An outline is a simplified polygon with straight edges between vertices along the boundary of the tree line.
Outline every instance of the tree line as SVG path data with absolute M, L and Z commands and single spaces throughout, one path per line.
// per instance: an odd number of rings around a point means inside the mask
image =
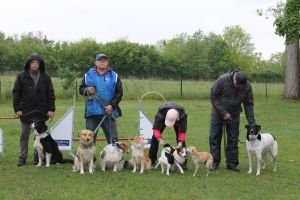
M 119 73 L 121 77 L 128 78 L 133 77 L 143 79 L 151 78 L 172 79 L 177 79 L 182 76 L 185 79 L 205 80 L 214 79 L 233 68 L 237 68 L 246 71 L 253 81 L 266 82 L 283 81 L 285 65 L 284 60 L 285 53 L 281 52 L 274 54 L 267 60 L 262 58 L 261 53 L 255 52 L 254 44 L 251 41 L 251 35 L 238 25 L 225 28 L 222 34 L 209 33 L 205 35 L 200 29 L 191 35 L 185 33 L 179 34 L 172 39 L 159 41 L 154 45 L 142 44 L 129 42 L 125 39 L 120 39 L 114 42 L 100 43 L 93 39 L 87 38 L 76 42 L 62 41 L 55 41 L 48 39 L 46 35 L 41 32 L 33 33 L 31 32 L 20 35 L 7 36 L 2 32 L 0 32 L 0 73 L 6 71 L 19 71 L 23 70 L 24 64 L 29 54 L 33 52 L 39 52 L 43 57 L 46 64 L 46 70 L 50 75 L 63 78 L 67 77 L 70 79 L 82 76 L 94 62 L 96 54 L 101 53 L 105 53 L 109 57 L 112 68 Z

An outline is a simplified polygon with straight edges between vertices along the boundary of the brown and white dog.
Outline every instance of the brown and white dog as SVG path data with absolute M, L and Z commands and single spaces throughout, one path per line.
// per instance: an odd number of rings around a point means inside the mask
M 122 142 L 120 143 L 116 143 L 115 145 L 109 144 L 104 147 L 100 154 L 100 164 L 102 171 L 105 171 L 106 168 L 113 168 L 113 171 L 116 172 L 122 170 L 124 165 L 124 158 L 125 154 L 129 152 L 129 148 L 127 144 Z
M 151 168 L 151 160 L 149 157 L 149 152 L 148 150 L 144 148 L 144 146 L 147 142 L 143 136 L 136 136 L 133 141 L 131 147 L 132 158 L 131 159 L 128 163 L 132 164 L 133 168 L 132 172 L 136 172 L 137 168 L 141 167 L 140 168 L 140 173 L 143 173 L 145 169 L 149 171 Z
M 74 164 L 72 168 L 74 173 L 75 172 L 80 171 L 80 174 L 84 174 L 84 170 L 89 170 L 89 173 L 93 173 L 93 172 L 95 168 L 94 162 L 94 158 L 96 153 L 96 148 L 93 141 L 93 137 L 94 135 L 92 131 L 88 130 L 83 130 L 80 132 L 79 139 L 79 145 L 77 149 L 77 154 L 74 159 Z
M 206 175 L 208 176 L 209 173 L 212 169 L 213 171 L 212 163 L 213 165 L 213 158 L 211 154 L 207 152 L 203 152 L 197 151 L 196 147 L 192 146 L 191 146 L 187 148 L 187 152 L 191 154 L 192 155 L 192 159 L 196 167 L 193 176 L 196 176 L 198 170 L 201 163 L 205 164 L 206 166 Z
M 252 172 L 252 155 L 256 155 L 257 161 L 257 169 L 256 176 L 259 176 L 261 172 L 261 162 L 263 162 L 263 164 L 262 168 L 264 169 L 266 166 L 267 159 L 267 155 L 269 154 L 271 159 L 273 162 L 273 171 L 276 171 L 276 159 L 278 152 L 278 146 L 277 142 L 275 138 L 272 134 L 268 133 L 260 133 L 261 127 L 260 125 L 246 125 L 245 128 L 247 129 L 247 133 L 246 148 L 249 160 L 249 168 L 248 173 L 251 174 Z

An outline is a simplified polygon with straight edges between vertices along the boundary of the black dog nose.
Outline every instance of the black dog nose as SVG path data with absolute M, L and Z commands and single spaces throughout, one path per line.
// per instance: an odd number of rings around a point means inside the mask
M 87 139 L 87 142 L 89 142 L 89 139 Z

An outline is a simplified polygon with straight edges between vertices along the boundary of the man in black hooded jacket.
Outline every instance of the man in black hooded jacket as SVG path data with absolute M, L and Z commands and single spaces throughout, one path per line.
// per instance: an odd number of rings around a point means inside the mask
M 240 121 L 241 104 L 243 104 L 247 120 L 249 124 L 255 124 L 254 113 L 254 104 L 251 83 L 247 80 L 247 76 L 244 72 L 237 70 L 233 70 L 220 76 L 214 83 L 211 89 L 210 98 L 212 106 L 209 141 L 210 147 L 210 151 L 214 159 L 213 168 L 217 169 L 221 160 L 221 151 L 220 149 L 222 137 L 222 129 L 223 125 L 226 126 L 227 137 L 225 153 L 226 159 L 227 169 L 237 172 L 240 170 L 237 167 L 239 163 L 238 154 L 239 125 Z
M 13 95 L 13 107 L 16 114 L 20 119 L 21 123 L 20 149 L 19 160 L 17 165 L 22 166 L 26 164 L 26 160 L 28 155 L 28 144 L 30 131 L 31 127 L 30 126 L 33 121 L 46 121 L 49 117 L 52 118 L 54 117 L 55 107 L 55 95 L 51 79 L 45 71 L 45 65 L 44 61 L 38 53 L 32 53 L 29 57 L 25 64 L 24 71 L 19 74 L 16 79 L 12 93 Z

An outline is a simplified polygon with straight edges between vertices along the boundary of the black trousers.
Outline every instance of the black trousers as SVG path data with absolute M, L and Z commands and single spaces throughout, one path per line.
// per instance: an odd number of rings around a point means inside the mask
M 211 119 L 210 126 L 210 133 L 209 137 L 210 151 L 213 157 L 215 166 L 218 166 L 221 160 L 221 144 L 223 132 L 223 125 L 225 125 L 226 129 L 227 137 L 225 149 L 225 153 L 226 161 L 227 166 L 231 166 L 235 167 L 239 164 L 238 151 L 239 128 L 239 125 L 240 121 L 239 118 L 237 118 L 227 121 L 225 121 L 217 119 Z
M 157 154 L 159 147 L 159 143 L 157 139 L 156 139 L 154 135 L 153 134 L 150 147 L 149 152 L 149 156 L 152 162 L 152 164 L 156 162 L 157 160 Z M 178 142 L 178 137 L 179 131 L 178 127 L 174 126 L 174 128 L 176 135 L 176 141 L 178 145 L 179 140 Z M 162 135 L 162 133 L 165 128 L 164 126 L 160 131 L 161 133 Z M 186 143 L 184 142 L 182 143 L 183 147 L 186 147 Z

